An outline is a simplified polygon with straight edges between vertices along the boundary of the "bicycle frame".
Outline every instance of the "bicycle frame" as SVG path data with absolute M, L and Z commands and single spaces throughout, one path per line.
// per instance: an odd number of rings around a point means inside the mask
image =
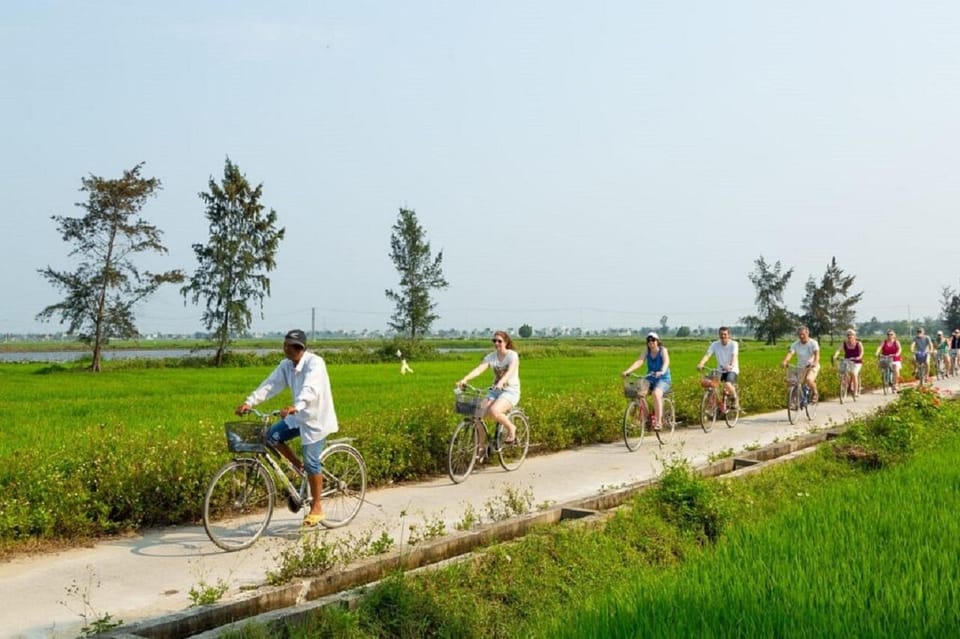
M 839 400 L 842 405 L 847 395 L 849 389 L 852 396 L 855 400 L 860 391 L 861 383 L 859 372 L 854 374 L 853 370 L 858 362 L 850 358 L 845 358 L 840 360 L 838 368 L 840 387 Z M 856 390 L 855 392 L 849 387 L 855 382 Z
M 812 367 L 808 365 L 789 367 L 787 371 L 788 392 L 787 405 L 788 421 L 793 425 L 796 420 L 795 414 L 804 411 L 809 421 L 813 419 L 816 411 L 817 400 L 812 394 L 812 390 L 807 382 L 807 374 Z
M 486 393 L 475 387 L 468 385 L 455 389 L 455 411 L 465 416 L 456 427 L 451 437 L 448 449 L 448 473 L 453 483 L 460 483 L 470 475 L 478 462 L 483 463 L 497 455 L 502 468 L 509 472 L 517 469 L 523 463 L 529 447 L 530 425 L 526 413 L 518 406 L 514 406 L 507 412 L 507 417 L 516 428 L 514 441 L 508 444 L 502 443 L 503 426 L 495 420 L 492 433 L 483 416 L 489 404 L 485 399 Z

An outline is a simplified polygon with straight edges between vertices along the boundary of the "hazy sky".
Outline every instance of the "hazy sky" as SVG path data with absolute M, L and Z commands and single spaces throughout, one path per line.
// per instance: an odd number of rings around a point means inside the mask
M 197 268 L 191 245 L 209 238 L 199 197 L 230 156 L 253 184 L 263 183 L 263 200 L 287 230 L 258 330 L 309 329 L 314 308 L 317 328 L 385 329 L 393 309 L 383 290 L 397 287 L 398 277 L 387 251 L 399 207 L 414 208 L 435 253 L 441 251 L 449 289 L 436 293 L 438 329 L 574 325 L 589 329 L 656 324 L 664 314 L 672 326 L 731 323 L 756 310 L 749 275 L 758 255 L 795 269 L 785 300 L 797 312 L 808 276 L 821 277 L 832 255 L 865 293 L 857 317 L 904 318 L 939 314 L 941 287 L 960 285 L 955 259 L 960 219 L 960 2 L 813 1 L 433 2 L 148 2 L 31 0 L 0 7 L 0 246 L 2 250 L 0 333 L 60 330 L 62 325 L 36 323 L 35 314 L 63 297 L 36 272 L 39 268 L 73 269 L 51 215 L 79 216 L 81 178 L 90 174 L 114 179 L 143 160 L 143 175 L 160 178 L 164 188 L 141 212 L 163 231 L 169 255 L 140 262 L 155 270 Z M 201 331 L 200 312 L 170 286 L 136 309 L 141 331 Z

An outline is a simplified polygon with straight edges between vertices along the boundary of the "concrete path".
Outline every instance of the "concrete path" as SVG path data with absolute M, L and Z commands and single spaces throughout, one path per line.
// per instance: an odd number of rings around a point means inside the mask
M 225 598 L 238 594 L 243 586 L 263 584 L 266 571 L 278 568 L 280 550 L 297 539 L 300 519 L 279 505 L 266 536 L 249 551 L 223 553 L 208 540 L 202 527 L 179 527 L 146 531 L 142 535 L 104 541 L 91 548 L 80 548 L 47 555 L 21 558 L 0 565 L 0 637 L 76 637 L 83 622 L 84 598 L 89 599 L 89 621 L 107 613 L 128 623 L 190 607 L 189 589 L 223 580 L 231 587 Z M 735 452 L 837 424 L 879 408 L 893 398 L 876 391 L 841 406 L 837 401 L 822 403 L 813 422 L 802 419 L 790 426 L 785 410 L 742 418 L 737 428 L 729 429 L 720 421 L 711 433 L 705 433 L 696 425 L 677 428 L 673 442 L 661 448 L 652 437 L 631 454 L 621 442 L 590 446 L 548 455 L 529 457 L 519 470 L 511 473 L 489 464 L 457 486 L 446 477 L 373 490 L 354 522 L 330 535 L 356 535 L 371 530 L 376 538 L 384 530 L 396 541 L 407 539 L 411 524 L 423 528 L 443 520 L 450 531 L 470 507 L 482 517 L 508 486 L 522 493 L 532 491 L 533 504 L 565 502 L 657 476 L 666 460 L 677 454 L 697 465 L 706 462 L 710 455 L 731 449 Z M 944 391 L 960 390 L 960 379 L 954 378 L 936 385 Z M 822 380 L 834 379 L 828 370 Z

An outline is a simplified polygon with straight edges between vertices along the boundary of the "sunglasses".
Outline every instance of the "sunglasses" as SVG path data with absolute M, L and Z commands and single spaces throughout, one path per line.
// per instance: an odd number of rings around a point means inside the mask
M 502 339 L 494 339 L 493 338 L 492 343 L 504 343 Z

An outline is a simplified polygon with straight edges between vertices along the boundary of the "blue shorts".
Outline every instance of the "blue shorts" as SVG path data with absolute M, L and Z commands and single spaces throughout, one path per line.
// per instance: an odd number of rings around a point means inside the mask
M 325 445 L 325 440 L 320 440 L 310 444 L 302 445 L 304 467 L 309 475 L 317 475 L 321 473 L 322 468 L 319 461 L 320 455 Z M 292 426 L 287 423 L 285 419 L 281 419 L 268 430 L 267 435 L 268 442 L 274 445 L 292 440 L 300 435 L 300 428 L 296 426 Z
M 498 389 L 491 387 L 488 391 L 486 397 L 491 403 L 501 398 L 505 399 L 511 403 L 511 406 L 515 406 L 518 404 L 520 397 L 519 392 L 513 389 Z
M 659 389 L 663 394 L 667 394 L 671 389 L 671 381 L 662 377 L 657 377 L 649 376 L 645 378 L 649 384 L 649 393 Z

